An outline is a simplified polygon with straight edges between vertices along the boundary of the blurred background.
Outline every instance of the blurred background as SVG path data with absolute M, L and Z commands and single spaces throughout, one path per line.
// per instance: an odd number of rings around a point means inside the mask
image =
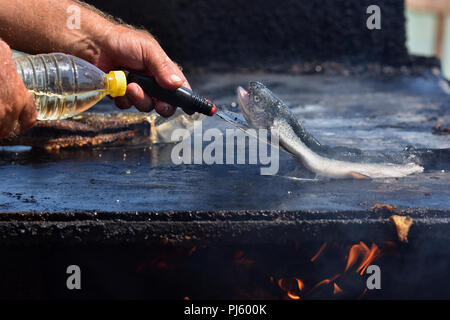
M 446 78 L 450 80 L 450 0 L 406 0 L 407 37 L 407 46 L 408 50 L 411 54 L 427 56 L 436 56 L 441 58 L 443 72 Z
M 409 65 L 412 61 L 408 56 L 408 52 L 414 55 L 431 57 L 436 56 L 441 58 L 444 75 L 450 79 L 450 0 L 408 0 L 391 2 L 379 0 L 331 0 L 309 1 L 284 0 L 281 7 L 276 1 L 242 0 L 215 1 L 195 0 L 136 1 L 139 5 L 131 5 L 119 0 L 84 0 L 99 8 L 134 25 L 145 27 L 155 35 L 171 58 L 182 64 L 186 71 L 203 69 L 227 71 L 246 68 L 268 70 L 269 66 L 286 70 L 294 66 L 304 72 L 306 67 L 297 65 L 304 63 L 319 63 L 323 61 L 347 62 L 351 65 L 373 63 L 380 63 L 384 65 Z M 366 8 L 374 4 L 380 6 L 382 14 L 382 31 L 376 32 L 366 29 Z

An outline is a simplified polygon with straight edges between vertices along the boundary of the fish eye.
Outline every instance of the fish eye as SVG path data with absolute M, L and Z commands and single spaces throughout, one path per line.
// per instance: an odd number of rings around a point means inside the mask
M 260 97 L 258 96 L 254 96 L 253 99 L 255 103 L 259 103 L 260 101 Z

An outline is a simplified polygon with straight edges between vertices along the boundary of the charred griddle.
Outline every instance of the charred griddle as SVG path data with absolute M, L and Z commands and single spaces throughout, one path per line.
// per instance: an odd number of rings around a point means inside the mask
M 92 147 L 117 144 L 147 141 L 147 143 L 152 143 L 152 124 L 154 127 L 154 117 L 144 113 L 111 113 L 107 114 L 91 113 L 84 113 L 71 119 L 63 120 L 54 120 L 38 121 L 35 126 L 26 132 L 13 138 L 0 140 L 0 145 L 17 145 L 32 146 L 49 150 L 74 147 Z

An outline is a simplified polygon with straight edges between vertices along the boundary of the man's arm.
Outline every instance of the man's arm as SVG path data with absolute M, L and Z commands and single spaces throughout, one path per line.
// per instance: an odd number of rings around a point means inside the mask
M 94 12 L 72 1 L 66 0 L 0 0 L 0 35 L 9 45 L 15 49 L 29 53 L 58 52 L 68 52 L 90 61 L 94 61 L 100 56 L 100 43 L 105 35 L 113 24 Z M 71 29 L 66 25 L 70 15 L 67 10 L 71 5 L 76 5 L 80 8 L 81 18 L 80 29 Z
M 177 65 L 170 60 L 158 43 L 149 33 L 116 23 L 100 12 L 81 2 L 68 0 L 0 0 L 0 36 L 14 49 L 30 53 L 57 52 L 65 52 L 79 57 L 89 61 L 105 71 L 113 69 L 131 69 L 144 72 L 155 77 L 158 83 L 163 87 L 170 89 L 175 89 L 182 85 L 189 86 L 186 79 Z M 116 104 L 122 108 L 129 108 L 132 104 L 142 111 L 151 111 L 154 107 L 156 111 L 165 116 L 169 116 L 174 113 L 174 108 L 165 103 L 149 98 L 137 84 L 130 84 L 127 89 L 127 96 L 116 99 Z M 69 28 L 67 22 L 73 12 L 67 10 L 74 5 L 80 9 L 80 29 Z

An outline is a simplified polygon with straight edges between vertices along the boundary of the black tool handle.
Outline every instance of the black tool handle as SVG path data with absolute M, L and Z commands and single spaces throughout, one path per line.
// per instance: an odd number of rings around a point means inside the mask
M 142 74 L 131 72 L 127 75 L 128 83 L 136 83 L 150 96 L 174 106 L 184 108 L 210 116 L 214 114 L 216 110 L 216 106 L 210 101 L 200 96 L 191 90 L 185 87 L 181 87 L 175 90 L 171 90 L 165 89 L 159 86 L 154 78 Z

